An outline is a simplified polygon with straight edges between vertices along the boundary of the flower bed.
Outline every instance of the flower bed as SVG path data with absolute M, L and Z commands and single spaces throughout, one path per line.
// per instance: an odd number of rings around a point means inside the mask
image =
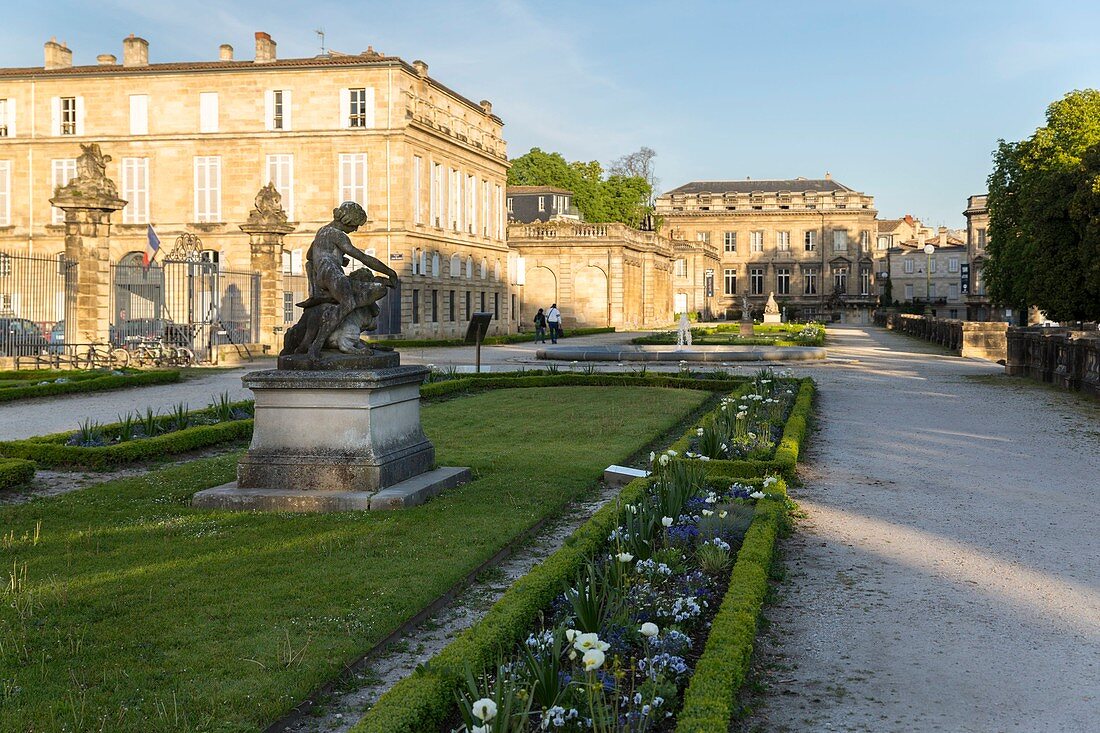
M 386 346 L 398 348 L 433 347 L 463 346 L 467 345 L 464 339 L 381 339 L 368 341 L 373 346 Z M 518 333 L 486 336 L 482 345 L 500 345 L 535 341 L 535 332 L 520 332 Z M 561 338 L 591 335 L 616 332 L 614 327 L 593 327 L 591 328 L 577 328 L 571 329 Z
M 33 462 L 27 460 L 12 458 L 0 458 L 0 491 L 17 488 L 25 485 L 33 479 L 35 472 L 35 466 Z
M 462 634 L 428 664 L 384 694 L 356 729 L 360 733 L 437 730 L 461 724 L 469 733 L 528 730 L 649 730 L 674 714 L 727 582 L 730 558 L 764 497 L 760 480 L 708 487 L 702 463 L 670 460 L 666 454 L 658 459 L 655 481 L 637 480 L 626 487 L 615 504 L 604 505 L 559 551 L 514 584 L 480 622 Z M 771 477 L 767 490 L 781 497 L 782 481 Z
M 707 327 L 692 327 L 691 332 L 693 345 L 760 345 L 786 347 L 791 346 L 823 346 L 825 342 L 825 327 L 817 323 L 797 324 L 755 324 L 754 335 L 750 337 L 741 337 L 739 323 L 733 323 Z M 635 338 L 630 343 L 641 345 L 669 345 L 677 343 L 677 331 L 672 330 Z
M 140 371 L 128 370 L 73 372 L 60 372 L 49 370 L 16 371 L 0 372 L 0 402 L 73 393 L 81 393 L 178 382 L 181 372 L 174 370 Z
M 192 411 L 182 402 L 167 414 L 157 415 L 150 409 L 143 414 L 131 413 L 120 417 L 117 423 L 101 425 L 86 421 L 75 431 L 11 441 L 0 442 L 0 455 L 31 460 L 41 466 L 76 466 L 93 469 L 103 469 L 122 464 L 185 452 L 222 443 L 244 440 L 250 437 L 253 424 L 250 401 L 230 402 L 226 395 L 215 397 L 209 407 Z

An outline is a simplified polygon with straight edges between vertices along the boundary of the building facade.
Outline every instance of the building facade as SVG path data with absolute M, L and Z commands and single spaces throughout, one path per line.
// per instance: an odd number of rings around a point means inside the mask
M 889 276 L 894 301 L 913 312 L 929 307 L 934 317 L 966 320 L 965 281 L 967 250 L 964 242 L 952 236 L 944 228 L 937 238 L 925 240 L 923 236 L 902 243 L 890 249 Z M 927 254 L 923 248 L 929 243 L 935 248 L 932 254 Z
M 1012 310 L 994 306 L 988 297 L 982 272 L 987 255 L 989 215 L 986 193 L 968 197 L 966 209 L 963 213 L 967 220 L 966 235 L 967 258 L 969 263 L 969 286 L 966 298 L 967 320 L 978 321 L 1012 321 L 1013 315 Z
M 707 181 L 690 182 L 658 197 L 656 207 L 664 232 L 674 240 L 683 240 L 683 252 L 714 253 L 713 266 L 692 267 L 687 256 L 683 267 L 688 277 L 674 277 L 675 298 L 688 301 L 689 310 L 705 310 L 708 289 L 707 270 L 713 269 L 713 309 L 718 317 L 739 317 L 744 294 L 758 315 L 772 292 L 789 319 L 823 319 L 866 323 L 877 300 L 872 240 L 877 232 L 874 199 L 827 177 L 823 179 Z
M 536 310 L 558 303 L 566 327 L 660 328 L 672 323 L 672 273 L 673 243 L 656 232 L 640 231 L 620 223 L 586 223 L 566 221 L 509 225 L 508 243 L 519 256 L 519 268 L 522 273 L 522 322 L 529 328 Z
M 277 59 L 275 42 L 265 33 L 255 33 L 255 58 L 237 61 L 230 46 L 222 45 L 217 61 L 150 64 L 148 42 L 132 36 L 123 41 L 123 63 L 104 53 L 95 66 L 72 66 L 72 51 L 55 41 L 46 42 L 44 67 L 0 69 L 0 251 L 52 257 L 64 249 L 63 213 L 49 204 L 55 190 L 75 176 L 80 144 L 98 143 L 110 160 L 106 174 L 118 183 L 118 196 L 128 203 L 112 217 L 109 260 L 126 265 L 138 262 L 151 224 L 167 247 L 180 234 L 198 237 L 204 261 L 226 271 L 248 272 L 254 262 L 248 236 L 243 230 L 259 188 L 272 182 L 294 229 L 282 239 L 285 304 L 304 294 L 304 255 L 318 228 L 330 220 L 333 207 L 345 199 L 361 203 L 369 221 L 350 237 L 359 248 L 391 265 L 401 278 L 400 291 L 385 298 L 384 332 L 422 338 L 460 335 L 472 310 L 494 310 L 496 331 L 515 330 L 517 311 L 512 307 L 505 193 L 508 162 L 501 121 L 487 101 L 475 103 L 428 76 L 428 65 L 372 51 L 294 59 Z M 297 319 L 290 305 L 285 322 Z
M 572 203 L 573 193 L 569 190 L 548 186 L 508 186 L 507 191 L 507 208 L 509 222 L 529 223 L 565 219 L 580 221 L 582 218 L 579 211 Z

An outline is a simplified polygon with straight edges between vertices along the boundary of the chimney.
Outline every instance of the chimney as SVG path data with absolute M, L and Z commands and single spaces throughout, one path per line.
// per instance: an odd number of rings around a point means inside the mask
M 948 231 L 947 226 L 940 226 L 938 232 L 939 244 L 941 247 L 947 245 Z
M 72 51 L 63 43 L 58 43 L 55 37 L 44 44 L 44 49 L 45 61 L 44 68 L 48 70 L 53 69 L 72 68 Z
M 480 105 L 485 114 L 492 114 L 492 103 L 488 100 L 481 100 Z
M 221 61 L 232 61 L 234 57 L 233 54 L 233 47 L 229 44 L 222 44 L 219 48 L 219 56 Z
M 420 60 L 413 60 L 413 66 L 420 77 L 425 78 L 428 76 L 428 65 L 424 61 Z
M 255 33 L 255 63 L 266 63 L 276 61 L 276 43 L 268 33 L 259 31 Z
M 914 220 L 911 214 L 906 214 L 904 218 L 904 220 L 907 224 L 912 225 L 914 224 Z
M 99 65 L 105 65 L 110 66 L 116 64 L 117 60 L 116 56 L 112 54 L 100 54 L 96 57 Z
M 148 41 L 131 33 L 128 37 L 123 40 L 123 67 L 137 67 L 149 65 L 148 54 Z
M 831 174 L 828 170 L 827 172 L 826 170 L 824 178 L 827 182 L 828 181 L 832 180 Z

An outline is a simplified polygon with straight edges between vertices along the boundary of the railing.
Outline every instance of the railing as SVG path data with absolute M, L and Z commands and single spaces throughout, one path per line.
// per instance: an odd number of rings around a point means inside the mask
M 65 342 L 65 318 L 74 298 L 76 264 L 61 255 L 53 257 L 23 255 L 0 252 L 0 357 L 13 357 L 35 355 L 58 347 Z
M 508 227 L 508 239 L 511 244 L 538 241 L 575 239 L 596 241 L 601 240 L 610 240 L 658 250 L 671 251 L 671 246 L 668 239 L 653 232 L 639 230 L 618 222 L 602 223 L 557 222 L 536 224 L 513 224 Z M 693 243 L 702 247 L 702 243 Z
M 1008 328 L 1006 374 L 1014 376 L 1025 376 L 1062 387 L 1100 396 L 1100 332 L 1075 330 L 1063 328 L 1039 327 L 1019 328 Z
M 1006 336 L 1007 324 L 1002 322 L 978 322 L 928 317 L 919 315 L 891 313 L 876 310 L 874 317 L 875 324 L 891 330 L 895 330 L 939 344 L 963 357 L 976 357 L 1004 363 L 1007 356 Z

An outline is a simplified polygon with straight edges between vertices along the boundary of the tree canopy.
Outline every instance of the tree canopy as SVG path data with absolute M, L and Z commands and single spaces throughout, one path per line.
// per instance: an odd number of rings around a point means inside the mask
M 994 169 L 989 178 L 989 242 L 983 276 L 993 301 L 1022 310 L 1033 304 L 1055 321 L 1100 320 L 1100 90 L 1072 91 L 1048 107 L 1045 126 L 1038 128 L 1030 138 L 1017 142 L 999 141 L 994 157 Z
M 617 221 L 636 227 L 643 221 L 652 192 L 652 187 L 645 177 L 617 169 L 606 175 L 599 161 L 569 162 L 559 153 L 532 148 L 529 152 L 512 160 L 508 176 L 508 185 L 542 185 L 559 187 L 573 192 L 573 201 L 586 221 L 595 222 Z M 652 176 L 651 163 L 649 170 Z

